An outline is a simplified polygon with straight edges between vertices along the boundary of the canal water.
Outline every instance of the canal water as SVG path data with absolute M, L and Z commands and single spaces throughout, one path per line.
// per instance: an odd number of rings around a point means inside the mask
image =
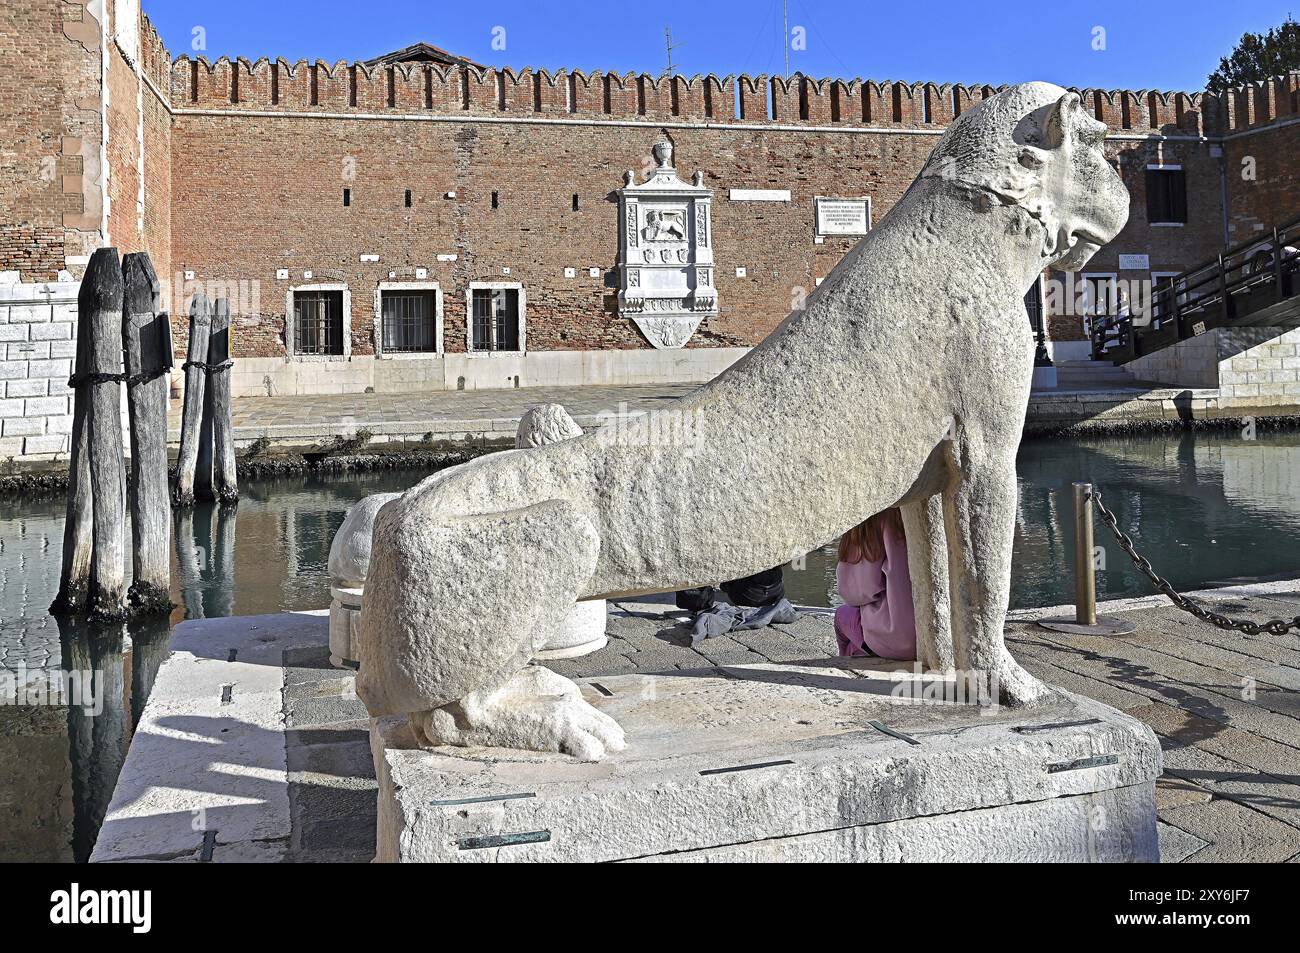
M 176 515 L 173 552 L 173 612 L 169 620 L 96 631 L 58 623 L 45 612 L 57 589 L 63 522 L 62 500 L 0 502 L 0 860 L 84 860 L 88 855 L 156 671 L 168 652 L 171 626 L 183 619 L 328 607 L 327 553 L 349 505 L 368 494 L 407 488 L 425 474 L 414 470 L 377 473 L 316 475 L 246 481 L 238 507 L 224 511 L 205 505 Z M 1026 443 L 1018 456 L 1020 500 L 1015 531 L 1013 608 L 1064 604 L 1072 598 L 1072 481 L 1093 481 L 1143 553 L 1181 590 L 1300 575 L 1300 434 L 1284 432 L 1247 440 L 1234 435 L 1183 435 Z M 834 548 L 829 545 L 785 569 L 788 596 L 797 604 L 836 605 Z M 1150 588 L 1099 523 L 1099 599 L 1149 594 Z M 90 692 L 79 696 L 70 673 L 91 673 Z

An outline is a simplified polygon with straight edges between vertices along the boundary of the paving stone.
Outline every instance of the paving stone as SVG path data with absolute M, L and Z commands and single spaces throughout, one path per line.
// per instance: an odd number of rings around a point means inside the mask
M 1213 782 L 1209 785 L 1217 795 L 1236 801 L 1299 829 L 1300 825 L 1300 784 L 1295 783 L 1300 777 L 1294 773 L 1284 778 L 1260 772 L 1256 772 L 1229 779 Z
M 1116 681 L 1125 688 L 1163 702 L 1179 706 L 1202 716 L 1225 720 L 1274 740 L 1300 747 L 1300 695 L 1276 687 L 1256 686 L 1255 697 L 1244 702 L 1238 680 L 1223 684 L 1224 675 L 1216 670 L 1159 656 L 1155 658 L 1145 657 L 1141 661 L 1157 664 L 1162 658 L 1168 666 L 1164 674 L 1122 655 L 1107 658 L 1096 651 L 1084 651 L 1042 640 L 1026 641 L 1014 639 L 1011 644 L 1013 653 L 1027 654 L 1034 658 L 1046 659 L 1063 668 L 1108 682 Z M 1124 652 L 1123 643 L 1114 643 L 1117 652 Z M 1220 691 L 1209 687 L 1218 680 Z M 1140 651 L 1133 646 L 1130 655 Z M 1117 678 L 1119 670 L 1126 674 Z
M 628 655 L 635 651 L 634 646 L 617 634 L 607 631 L 607 646 L 601 651 L 606 651 L 614 655 Z
M 361 852 L 368 852 L 370 857 L 374 855 L 376 835 L 375 814 L 372 807 L 372 813 L 368 818 L 354 817 L 337 818 L 324 821 L 306 823 L 298 836 L 299 851 L 304 852 L 303 860 L 312 860 L 310 852 L 317 850 L 332 850 L 349 849 Z
M 777 627 L 769 627 L 763 629 L 734 632 L 729 637 L 772 661 L 796 661 L 811 658 L 820 658 L 828 656 L 830 652 L 803 639 L 795 637 Z
M 665 645 L 689 646 L 690 630 L 686 627 L 677 625 L 675 620 L 667 619 L 650 619 L 639 617 L 624 617 L 619 619 L 611 619 L 610 628 L 621 640 L 638 649 L 655 648 Z
M 355 675 L 334 668 L 331 673 L 322 673 L 319 678 L 299 680 L 291 684 L 285 684 L 285 699 L 293 703 L 319 697 L 349 697 L 355 694 Z M 302 671 L 317 671 L 315 670 L 298 670 Z
M 621 405 L 630 411 L 646 410 L 695 390 L 698 384 L 655 384 L 623 386 L 540 387 L 495 391 L 459 392 L 430 391 L 418 394 L 314 395 L 309 402 L 293 396 L 236 398 L 231 408 L 236 440 L 259 436 L 271 427 L 302 428 L 304 436 L 326 437 L 347 429 L 366 428 L 381 434 L 399 431 L 410 434 L 460 432 L 476 433 L 496 429 L 513 432 L 518 419 L 528 407 L 543 403 L 561 403 L 576 417 L 619 411 Z
M 1300 762 L 1300 752 L 1293 748 L 1232 727 L 1228 727 L 1196 743 L 1196 747 L 1249 766 L 1258 770 L 1279 775 L 1294 775 Z
M 290 689 L 297 686 L 320 682 L 327 682 L 344 677 L 356 677 L 351 674 L 329 664 L 327 657 L 325 666 L 317 667 L 305 667 L 297 666 L 286 669 L 286 688 Z
M 1167 634 L 1148 630 L 1140 640 L 1131 635 L 1118 641 L 1133 641 L 1148 649 L 1161 652 L 1173 658 L 1208 666 L 1235 675 L 1293 690 L 1300 689 L 1300 668 L 1256 658 L 1236 650 L 1201 641 L 1177 634 Z
M 628 657 L 637 672 L 662 672 L 710 666 L 712 663 L 702 655 L 692 652 L 644 651 Z
M 1168 632 L 1178 638 L 1194 641 L 1280 664 L 1300 666 L 1300 635 L 1293 632 L 1279 636 L 1266 633 L 1253 636 L 1206 625 L 1172 608 L 1143 611 L 1143 629 L 1150 623 L 1162 633 Z M 1283 603 L 1276 600 L 1252 599 L 1247 613 L 1235 613 L 1262 620 L 1275 617 L 1290 618 L 1300 612 L 1300 603 Z M 1120 636 L 1121 640 L 1133 640 L 1142 645 L 1142 640 L 1129 636 Z M 1216 611 L 1229 612 L 1221 602 L 1215 605 Z
M 1300 831 L 1230 800 L 1217 798 L 1209 802 L 1185 805 L 1162 812 L 1163 820 L 1207 842 L 1207 846 L 1186 858 L 1190 862 L 1269 863 L 1287 860 L 1300 850 Z
M 372 837 L 370 845 L 349 848 L 332 846 L 312 849 L 292 851 L 286 859 L 290 863 L 335 864 L 372 864 L 375 851 Z
M 346 779 L 308 772 L 296 772 L 290 775 L 290 802 L 295 815 L 308 824 L 334 819 L 362 816 L 374 817 L 376 784 L 373 778 L 360 778 Z
M 1159 703 L 1151 703 L 1129 709 L 1128 713 L 1150 725 L 1157 733 L 1179 745 L 1196 745 L 1229 728 L 1224 722 L 1203 718 L 1183 709 Z
M 1204 787 L 1172 775 L 1165 775 L 1157 780 L 1156 791 L 1157 811 L 1162 811 L 1185 804 L 1206 802 L 1213 797 L 1213 793 Z
M 1207 787 L 1215 781 L 1237 777 L 1249 770 L 1247 766 L 1194 746 L 1179 745 L 1162 736 L 1161 739 L 1165 775 L 1176 777 Z
M 299 728 L 328 725 L 357 720 L 367 715 L 364 704 L 357 698 L 346 698 L 338 696 L 308 698 L 299 700 L 290 700 L 286 713 L 286 725 L 291 728 Z
M 1161 820 L 1157 820 L 1157 829 L 1161 863 L 1178 863 L 1183 862 L 1207 845 L 1206 841 Z
M 334 669 L 329 660 L 328 648 L 323 650 L 318 646 L 291 647 L 283 652 L 285 667 L 297 669 L 309 668 L 326 669 Z
M 361 740 L 344 742 L 291 746 L 287 748 L 287 767 L 290 772 L 305 772 L 342 778 L 364 778 L 373 777 L 373 760 L 368 742 Z
M 602 656 L 599 660 L 594 657 L 599 653 L 592 653 L 594 655 L 577 659 L 547 661 L 546 666 L 557 673 L 571 679 L 595 676 L 603 674 L 621 674 L 635 672 L 638 667 L 625 656 Z
M 767 661 L 764 657 L 728 636 L 721 636 L 703 640 L 698 647 L 698 653 L 706 659 L 708 665 L 733 665 L 761 663 Z
M 368 745 L 370 720 L 368 716 L 347 721 L 334 723 L 327 726 L 316 726 L 301 728 L 288 727 L 285 733 L 285 743 L 288 748 L 310 747 L 315 745 L 348 743 L 360 741 L 365 741 Z
M 1040 679 L 1078 693 L 1086 695 L 1125 712 L 1137 706 L 1148 704 L 1149 700 L 1144 696 L 1098 679 L 1082 676 L 1047 662 L 1028 656 L 1013 645 L 1012 653 L 1025 668 Z

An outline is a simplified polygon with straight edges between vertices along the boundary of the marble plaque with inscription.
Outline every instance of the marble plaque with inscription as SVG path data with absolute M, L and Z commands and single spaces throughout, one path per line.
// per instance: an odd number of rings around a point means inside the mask
M 816 202 L 816 235 L 866 235 L 870 227 L 870 200 L 866 198 L 835 198 L 817 197 Z

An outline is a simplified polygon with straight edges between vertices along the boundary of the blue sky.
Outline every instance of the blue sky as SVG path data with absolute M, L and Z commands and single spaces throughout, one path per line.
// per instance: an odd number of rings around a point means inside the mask
M 196 28 L 202 28 L 207 56 L 365 59 L 423 40 L 490 65 L 659 72 L 665 67 L 665 26 L 672 29 L 674 64 L 684 73 L 782 72 L 782 0 L 656 0 L 631 4 L 613 0 L 479 0 L 473 3 L 405 0 L 144 0 L 143 6 L 174 55 L 190 52 Z M 790 69 L 812 75 L 996 84 L 1038 79 L 1079 87 L 1197 89 L 1244 31 L 1258 32 L 1281 23 L 1296 0 L 1128 0 L 955 1 L 940 0 L 788 0 L 792 37 L 803 36 L 805 48 L 790 52 Z M 493 49 L 494 36 L 506 49 Z M 1105 49 L 1092 48 L 1103 37 Z

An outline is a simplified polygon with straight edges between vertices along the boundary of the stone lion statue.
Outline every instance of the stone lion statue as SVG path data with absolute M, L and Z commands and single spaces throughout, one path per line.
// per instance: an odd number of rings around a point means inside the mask
M 429 745 L 477 745 L 565 752 L 592 760 L 623 748 L 622 728 L 582 699 L 576 684 L 528 661 L 578 600 L 625 597 L 697 586 L 753 573 L 820 547 L 879 510 L 901 505 L 908 537 L 921 660 L 930 667 L 974 673 L 998 685 L 1004 704 L 1031 705 L 1048 690 L 1012 660 L 1003 643 L 1017 493 L 1015 463 L 1031 383 L 1034 347 L 1022 297 L 1046 265 L 1078 269 L 1126 224 L 1127 190 L 1103 154 L 1104 126 L 1085 114 L 1077 95 L 1046 82 L 1007 88 L 954 121 L 903 198 L 764 342 L 716 379 L 661 411 L 561 443 L 494 454 L 433 475 L 382 508 L 376 519 L 364 610 L 359 693 L 373 716 L 404 714 Z M 698 440 L 690 452 L 658 438 L 662 413 L 690 417 Z M 735 520 L 731 512 L 768 514 L 761 520 Z

